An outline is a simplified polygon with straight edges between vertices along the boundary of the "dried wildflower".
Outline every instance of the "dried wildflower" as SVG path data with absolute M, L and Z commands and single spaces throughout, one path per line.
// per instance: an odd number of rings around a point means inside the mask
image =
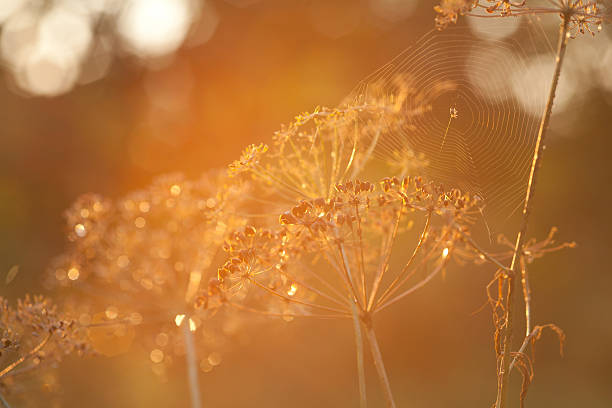
M 478 17 L 503 17 L 542 14 L 558 14 L 564 19 L 568 19 L 570 36 L 574 37 L 578 33 L 583 34 L 587 32 L 593 35 L 602 29 L 605 13 L 609 12 L 603 2 L 594 0 L 549 0 L 552 7 L 540 6 L 531 7 L 527 0 L 516 2 L 508 0 L 443 0 L 440 5 L 433 7 L 437 14 L 435 20 L 437 29 L 445 29 L 449 24 L 456 23 L 458 15 L 476 15 L 469 13 L 476 8 L 484 9 L 487 14 L 477 14 Z
M 6 299 L 0 297 L 0 391 L 18 394 L 26 392 L 24 378 L 34 376 L 54 367 L 67 355 L 77 355 L 81 356 L 89 351 L 89 347 L 82 330 L 74 320 L 63 313 L 59 312 L 57 306 L 49 299 L 42 296 L 31 296 L 27 295 L 22 299 L 18 299 L 16 307 L 11 307 Z
M 164 353 L 163 364 L 171 364 L 173 354 L 184 354 L 183 326 L 195 333 L 198 346 L 203 349 L 218 349 L 226 334 L 230 333 L 233 317 L 222 313 L 225 319 L 213 319 L 217 305 L 201 300 L 200 292 L 209 285 L 209 279 L 216 276 L 216 260 L 221 252 L 221 246 L 228 231 L 240 227 L 245 222 L 236 213 L 242 193 L 235 185 L 226 185 L 224 175 L 212 173 L 193 182 L 179 175 L 168 175 L 159 178 L 146 189 L 132 193 L 115 202 L 93 195 L 87 195 L 79 199 L 67 213 L 69 247 L 54 263 L 49 275 L 50 286 L 65 289 L 64 293 L 79 317 L 80 323 L 88 327 L 89 338 L 96 350 L 105 355 L 114 355 L 127 351 L 134 339 L 138 339 L 151 349 L 159 349 Z M 155 372 L 163 378 L 164 369 L 156 368 Z M 152 358 L 155 367 L 163 362 Z M 200 302 L 199 307 L 193 308 L 196 300 Z
M 436 28 L 440 30 L 445 28 L 450 24 L 456 24 L 459 15 L 464 15 L 473 9 L 478 4 L 478 0 L 442 0 L 439 5 L 434 6 L 434 9 L 437 14 L 435 18 Z
M 523 250 L 523 256 L 526 263 L 530 265 L 534 260 L 542 257 L 548 253 L 555 252 L 567 248 L 575 248 L 576 242 L 564 242 L 558 243 L 555 238 L 559 229 L 552 227 L 546 238 L 540 241 L 534 238 L 526 241 Z M 477 264 L 483 264 L 489 262 L 480 248 L 475 248 L 472 239 L 464 244 L 466 245 L 457 248 L 457 257 L 462 260 L 472 261 Z M 501 234 L 497 236 L 497 242 L 503 249 L 492 251 L 485 253 L 490 257 L 501 262 L 506 262 L 512 259 L 515 243 L 511 242 L 505 235 Z
M 398 109 L 397 105 L 401 105 L 403 101 L 402 97 L 396 98 L 383 93 L 375 94 L 371 92 L 365 97 L 357 98 L 338 108 L 333 109 L 317 107 L 312 113 L 306 112 L 296 116 L 295 120 L 275 133 L 273 144 L 269 148 L 264 145 L 252 145 L 246 148 L 240 159 L 228 166 L 230 176 L 256 180 L 256 194 L 252 201 L 266 204 L 268 214 L 299 199 L 313 199 L 319 197 L 331 197 L 336 184 L 355 177 L 364 172 L 367 166 L 375 159 L 379 138 L 392 126 L 405 119 L 405 112 Z M 396 160 L 391 164 L 399 174 L 405 174 L 421 163 L 417 160 Z M 415 154 L 403 154 L 404 158 L 415 158 Z M 396 170 L 400 166 L 407 167 Z
M 261 156 L 267 152 L 268 146 L 262 143 L 258 145 L 250 145 L 245 148 L 241 155 L 240 159 L 236 161 L 229 165 L 229 171 L 230 175 L 236 175 L 252 171 L 258 166 L 260 162 Z
M 563 356 L 563 344 L 566 336 L 561 329 L 554 324 L 549 324 L 533 326 L 533 318 L 531 310 L 531 302 L 532 296 L 527 265 L 548 253 L 557 251 L 566 248 L 575 248 L 575 242 L 556 243 L 555 237 L 558 229 L 552 228 L 546 238 L 540 242 L 535 239 L 526 241 L 519 256 L 520 275 L 523 292 L 525 324 L 525 335 L 523 343 L 517 352 L 511 352 L 510 356 L 512 361 L 508 363 L 508 369 L 517 368 L 523 378 L 523 383 L 520 398 L 522 406 L 534 374 L 533 362 L 526 349 L 528 345 L 532 345 L 532 353 L 536 341 L 540 338 L 544 329 L 550 329 L 556 333 L 561 345 L 560 352 Z M 463 240 L 466 246 L 456 245 L 456 255 L 458 259 L 468 260 L 480 264 L 487 262 L 494 264 L 497 268 L 494 278 L 486 287 L 487 301 L 492 311 L 494 331 L 494 344 L 499 366 L 503 360 L 504 340 L 504 334 L 508 327 L 508 322 L 507 318 L 508 310 L 505 300 L 513 291 L 511 283 L 515 273 L 512 269 L 504 266 L 504 262 L 508 262 L 514 255 L 515 245 L 502 235 L 498 235 L 497 244 L 509 249 L 490 252 L 486 252 L 475 243 L 468 233 L 463 233 Z
M 357 326 L 364 325 L 372 347 L 378 347 L 372 325 L 374 315 L 428 283 L 448 264 L 456 241 L 478 213 L 478 200 L 457 190 L 447 191 L 441 186 L 418 177 L 396 178 L 384 178 L 378 187 L 370 182 L 357 180 L 336 184 L 330 196 L 300 201 L 279 217 L 280 226 L 275 228 L 246 227 L 230 235 L 224 247 L 227 252 L 226 262 L 217 272 L 222 301 L 236 308 L 291 320 L 295 316 L 330 318 L 352 318 Z M 423 230 L 412 238 L 416 241 L 411 257 L 402 257 L 406 252 L 394 253 L 393 248 L 399 236 L 404 237 L 417 223 Z M 379 368 L 384 371 L 380 354 L 373 352 Z M 388 386 L 387 399 L 393 401 Z
M 458 228 L 467 228 L 477 213 L 478 200 L 456 190 L 446 191 L 443 187 L 418 178 L 386 178 L 380 184 L 380 192 L 372 183 L 356 180 L 337 185 L 332 197 L 301 201 L 279 217 L 281 228 L 256 230 L 251 228 L 232 234 L 225 247 L 230 257 L 219 271 L 219 281 L 229 297 L 241 292 L 251 284 L 268 289 L 273 288 L 279 298 L 287 298 L 286 292 L 293 292 L 291 300 L 300 299 L 292 285 L 306 289 L 298 292 L 307 296 L 303 303 L 333 287 L 334 294 L 316 297 L 324 302 L 335 297 L 336 304 L 343 305 L 343 309 L 332 308 L 328 305 L 312 306 L 316 309 L 332 311 L 350 316 L 347 302 L 357 301 L 363 313 L 372 313 L 395 302 L 407 294 L 400 290 L 412 276 L 429 271 L 428 281 L 440 271 L 446 263 L 458 236 L 454 231 Z M 410 229 L 417 221 L 424 225 L 417 247 L 407 264 L 398 267 L 395 278 L 381 295 L 383 280 L 389 273 L 393 244 L 400 232 Z M 318 283 L 306 283 L 322 269 L 328 271 L 317 277 Z M 371 248 L 372 243 L 382 243 L 383 248 Z M 320 290 L 313 289 L 322 284 Z

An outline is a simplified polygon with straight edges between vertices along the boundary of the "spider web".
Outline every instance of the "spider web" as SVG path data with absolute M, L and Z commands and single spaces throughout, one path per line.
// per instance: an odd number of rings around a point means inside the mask
M 477 36 L 468 26 L 453 27 L 443 31 L 431 31 L 395 58 L 359 83 L 348 98 L 349 103 L 361 103 L 383 99 L 400 104 L 402 121 L 389 125 L 389 130 L 378 139 L 375 154 L 378 159 L 386 160 L 411 151 L 423 156 L 427 164 L 424 170 L 425 176 L 449 187 L 456 187 L 481 197 L 485 201 L 484 218 L 491 228 L 497 229 L 519 208 L 523 202 L 541 115 L 545 107 L 546 95 L 528 88 L 529 81 L 522 81 L 528 73 L 527 63 L 539 49 L 550 50 L 550 45 L 539 22 L 521 18 L 516 35 L 501 40 L 495 25 L 487 24 L 479 27 Z M 519 93 L 528 99 L 530 106 L 537 109 L 526 112 L 514 96 Z

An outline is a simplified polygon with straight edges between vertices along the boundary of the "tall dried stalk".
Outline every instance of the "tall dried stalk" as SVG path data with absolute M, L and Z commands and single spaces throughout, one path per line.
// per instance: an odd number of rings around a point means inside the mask
M 390 384 L 384 365 L 384 361 L 382 357 L 373 326 L 371 320 L 369 321 L 365 321 L 364 324 L 366 327 L 366 333 L 377 373 L 379 378 L 385 399 L 388 408 L 394 408 L 396 407 L 391 389 Z
M 182 325 L 185 344 L 186 358 L 191 404 L 191 408 L 201 408 L 202 404 L 199 386 L 198 374 L 197 357 L 194 343 L 193 334 L 190 329 L 188 321 L 184 321 Z
M 363 337 L 361 329 L 361 322 L 356 304 L 353 302 L 351 305 L 351 309 L 355 335 L 358 376 L 359 384 L 360 404 L 360 408 L 366 408 L 367 406 L 366 381 L 364 360 Z
M 6 400 L 2 395 L 1 393 L 0 395 L 0 402 L 1 402 L 3 407 L 6 408 L 11 408 L 7 401 Z
M 501 361 L 498 371 L 498 386 L 496 402 L 496 408 L 502 408 L 506 406 L 509 381 L 512 343 L 512 335 L 514 319 L 515 281 L 518 275 L 520 266 L 520 259 L 523 255 L 523 249 L 527 229 L 532 208 L 536 182 L 544 148 L 545 138 L 549 123 L 567 44 L 571 14 L 567 11 L 563 16 L 563 21 L 561 25 L 556 55 L 555 68 L 544 114 L 541 121 L 534 152 L 522 215 L 521 223 L 514 250 L 510 271 L 507 278 L 508 286 L 505 308 L 506 312 L 505 327 L 502 340 Z

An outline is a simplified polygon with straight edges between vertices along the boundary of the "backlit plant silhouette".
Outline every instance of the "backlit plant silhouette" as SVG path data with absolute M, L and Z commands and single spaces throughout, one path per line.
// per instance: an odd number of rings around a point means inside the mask
M 509 0 L 467 1 L 456 1 L 448 0 L 435 7 L 437 13 L 436 24 L 440 30 L 457 21 L 457 16 L 468 14 L 475 8 L 484 8 L 489 15 L 507 18 L 523 15 L 554 14 L 561 16 L 561 21 L 555 58 L 555 66 L 545 109 L 542 116 L 534 150 L 531 168 L 524 201 L 521 222 L 515 243 L 510 267 L 506 269 L 499 279 L 498 299 L 494 302 L 495 344 L 498 358 L 497 371 L 498 382 L 497 389 L 496 408 L 502 408 L 507 405 L 508 386 L 512 367 L 520 363 L 524 380 L 521 396 L 521 405 L 524 401 L 526 388 L 532 376 L 531 362 L 524 352 L 527 344 L 540 336 L 543 327 L 552 327 L 563 337 L 562 332 L 554 325 L 538 326 L 532 327 L 531 292 L 525 258 L 530 256 L 526 248 L 526 235 L 533 204 L 533 198 L 548 128 L 568 41 L 578 33 L 588 32 L 593 35 L 602 29 L 602 24 L 610 11 L 609 4 L 602 5 L 603 2 L 579 0 L 550 0 L 551 7 L 530 7 L 527 0 L 520 2 L 513 2 Z M 513 352 L 513 339 L 516 281 L 520 275 L 523 288 L 525 309 L 526 331 L 523 343 L 518 352 Z M 496 315 L 501 310 L 501 315 Z
M 301 201 L 279 217 L 280 228 L 259 230 L 251 226 L 232 234 L 226 246 L 229 258 L 219 271 L 220 295 L 228 303 L 240 298 L 240 306 L 263 313 L 291 317 L 295 315 L 328 318 L 353 318 L 357 343 L 361 401 L 365 405 L 365 384 L 361 332 L 363 325 L 388 405 L 395 406 L 373 325 L 374 316 L 427 283 L 446 266 L 456 241 L 461 238 L 477 211 L 478 201 L 456 190 L 446 191 L 442 187 L 418 178 L 387 178 L 382 181 L 380 192 L 371 183 L 357 180 L 338 184 L 330 197 Z M 420 230 L 410 258 L 392 262 L 397 238 L 414 228 Z
M 50 266 L 45 284 L 62 300 L 61 313 L 45 298 L 27 297 L 12 308 L 0 297 L 0 362 L 0 391 L 19 391 L 14 378 L 47 364 L 54 365 L 63 355 L 92 349 L 107 357 L 127 352 L 135 340 L 149 349 L 154 373 L 163 379 L 176 356 L 186 356 L 192 408 L 202 407 L 197 370 L 208 371 L 220 362 L 219 351 L 236 330 L 248 330 L 261 321 L 253 315 L 290 320 L 295 318 L 350 319 L 354 328 L 361 407 L 367 406 L 364 343 L 368 343 L 387 406 L 396 406 L 375 329 L 376 315 L 391 306 L 400 307 L 401 301 L 439 276 L 453 258 L 460 267 L 484 263 L 496 270 L 486 292 L 493 316 L 498 385 L 496 407 L 506 407 L 510 371 L 516 367 L 523 376 L 521 405 L 533 376 L 533 362 L 526 349 L 547 329 L 555 331 L 563 344 L 564 334 L 555 324 L 533 325 L 528 264 L 547 253 L 574 245 L 555 243 L 554 230 L 541 242 L 525 239 L 543 145 L 568 39 L 577 33 L 595 32 L 604 19 L 596 3 L 564 0 L 550 2 L 554 6 L 530 8 L 525 1 L 446 1 L 436 7 L 438 29 L 456 22 L 459 15 L 471 15 L 476 8 L 484 8 L 490 16 L 508 17 L 557 12 L 562 18 L 552 84 L 537 135 L 520 227 L 515 243 L 500 237 L 501 251 L 489 251 L 475 239 L 475 224 L 482 222 L 487 201 L 469 188 L 461 190 L 427 175 L 432 158 L 392 137 L 395 132 L 419 134 L 418 123 L 434 110 L 432 102 L 459 88 L 458 81 L 440 81 L 426 89 L 419 89 L 417 78 L 406 73 L 388 75 L 387 70 L 366 86 L 361 86 L 338 108 L 320 108 L 302 114 L 275 134 L 271 144 L 251 144 L 227 169 L 209 173 L 194 181 L 175 174 L 160 177 L 150 186 L 115 201 L 93 194 L 82 195 L 66 213 L 68 247 Z M 431 125 L 442 141 L 427 140 L 435 154 L 450 156 L 450 145 L 465 147 L 447 138 L 452 123 L 467 114 L 452 104 L 443 110 L 449 122 Z M 520 276 L 525 306 L 525 334 L 522 345 L 514 351 L 513 341 L 516 283 Z M 471 170 L 473 162 L 463 161 L 460 168 Z M 438 174 L 448 169 L 441 164 Z
M 63 255 L 55 261 L 49 275 L 49 284 L 66 297 L 65 303 L 79 315 L 79 322 L 88 328 L 89 340 L 94 348 L 102 354 L 110 356 L 126 352 L 136 337 L 150 350 L 153 371 L 163 379 L 166 375 L 166 367 L 172 363 L 173 356 L 186 354 L 191 382 L 197 383 L 198 364 L 206 372 L 221 361 L 218 351 L 227 335 L 231 335 L 237 326 L 237 317 L 222 312 L 224 318 L 218 318 L 207 310 L 193 308 L 193 302 L 202 287 L 207 288 L 209 279 L 216 276 L 216 260 L 227 232 L 244 224 L 243 218 L 235 215 L 241 193 L 236 186 L 226 186 L 223 174 L 212 172 L 195 181 L 185 180 L 181 175 L 169 175 L 158 178 L 148 189 L 135 192 L 116 202 L 94 195 L 84 195 L 66 212 L 69 246 Z
M 32 381 L 41 380 L 41 388 L 52 391 L 56 382 L 53 376 L 48 374 L 50 368 L 56 367 L 66 355 L 83 355 L 89 352 L 89 347 L 85 339 L 83 329 L 71 318 L 63 313 L 59 312 L 57 307 L 50 299 L 40 296 L 26 296 L 18 300 L 16 306 L 11 306 L 7 300 L 0 296 L 0 401 L 5 407 L 9 404 L 2 395 L 9 393 L 22 397 L 21 405 L 27 403 L 27 393 L 31 392 Z M 39 378 L 41 373 L 48 373 L 45 377 Z

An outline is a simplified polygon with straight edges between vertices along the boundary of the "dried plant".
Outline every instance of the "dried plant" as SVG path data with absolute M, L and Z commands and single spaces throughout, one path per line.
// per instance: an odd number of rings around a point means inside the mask
M 508 385 L 512 367 L 520 367 L 523 378 L 529 380 L 523 383 L 523 390 L 521 394 L 521 404 L 525 398 L 526 388 L 534 371 L 526 364 L 523 352 L 525 344 L 541 333 L 541 326 L 531 329 L 531 316 L 530 305 L 531 293 L 525 259 L 533 256 L 525 237 L 529 223 L 533 202 L 533 198 L 547 131 L 568 41 L 578 33 L 588 32 L 593 35 L 602 29 L 602 24 L 608 11 L 607 5 L 601 7 L 602 2 L 577 0 L 550 0 L 551 7 L 529 7 L 526 1 L 516 3 L 509 0 L 491 0 L 487 6 L 482 1 L 464 2 L 445 2 L 436 8 L 437 13 L 436 24 L 441 29 L 457 21 L 457 15 L 470 15 L 470 11 L 477 7 L 485 8 L 491 16 L 508 17 L 538 14 L 556 14 L 562 17 L 555 58 L 555 68 L 545 110 L 542 116 L 534 150 L 530 174 L 524 201 L 521 223 L 513 249 L 510 267 L 505 269 L 499 276 L 499 286 L 498 297 L 494 303 L 495 344 L 498 355 L 497 374 L 498 378 L 496 408 L 503 408 L 507 403 Z M 527 328 L 524 341 L 518 355 L 512 351 L 514 321 L 515 283 L 520 274 L 523 287 Z M 544 246 L 551 240 L 554 232 L 544 242 Z M 554 324 L 555 331 L 562 333 Z M 504 294 L 503 286 L 508 286 Z
M 175 356 L 186 355 L 191 377 L 198 372 L 198 365 L 207 372 L 219 361 L 219 350 L 226 336 L 232 334 L 239 325 L 238 316 L 222 312 L 223 318 L 215 319 L 215 313 L 193 307 L 193 302 L 201 286 L 207 287 L 209 278 L 216 276 L 217 260 L 226 232 L 244 224 L 244 220 L 235 214 L 242 192 L 235 186 L 227 186 L 223 174 L 211 173 L 193 182 L 179 175 L 169 175 L 158 178 L 148 189 L 132 193 L 116 202 L 92 194 L 83 196 L 66 212 L 69 246 L 62 256 L 55 261 L 49 275 L 49 286 L 61 291 L 78 316 L 80 324 L 89 328 L 88 334 L 94 348 L 102 354 L 109 356 L 126 352 L 136 337 L 150 350 L 153 371 L 163 379 Z M 199 406 L 199 393 L 194 391 L 194 406 Z M 192 390 L 197 389 L 197 377 L 193 377 Z M 196 347 L 201 357 L 198 362 Z
M 548 0 L 549 7 L 539 6 L 530 7 L 527 0 L 516 2 L 508 0 L 445 0 L 433 8 L 438 15 L 435 19 L 437 29 L 444 29 L 450 24 L 456 23 L 459 16 L 467 15 L 477 17 L 507 17 L 540 14 L 550 14 L 561 15 L 563 19 L 567 18 L 569 22 L 568 31 L 572 37 L 578 33 L 583 34 L 587 32 L 593 35 L 602 29 L 602 24 L 606 16 L 608 5 L 603 5 L 603 1 L 571 0 Z M 473 9 L 485 9 L 486 15 L 472 13 Z
M 329 318 L 351 318 L 355 321 L 361 400 L 365 406 L 365 384 L 361 332 L 363 325 L 388 406 L 395 406 L 373 325 L 375 315 L 428 283 L 447 266 L 457 240 L 461 240 L 478 212 L 479 200 L 456 190 L 447 191 L 441 186 L 412 177 L 401 179 L 385 178 L 377 191 L 374 184 L 359 180 L 337 184 L 329 197 L 301 201 L 279 217 L 280 225 L 273 229 L 248 226 L 232 234 L 225 246 L 229 258 L 219 270 L 219 281 L 212 293 L 216 296 L 215 304 L 225 303 L 244 310 L 290 319 L 294 316 Z M 393 256 L 397 241 L 415 227 L 420 230 L 409 259 Z
M 378 142 L 382 134 L 406 121 L 406 113 L 400 109 L 409 91 L 408 84 L 398 78 L 396 89 L 392 92 L 376 92 L 373 88 L 367 97 L 349 101 L 340 107 L 334 109 L 317 107 L 312 113 L 305 112 L 297 116 L 293 122 L 276 132 L 271 146 L 263 144 L 247 146 L 240 158 L 229 165 L 229 175 L 236 180 L 256 180 L 254 184 L 258 189 L 252 199 L 253 203 L 259 203 L 266 209 L 255 215 L 263 216 L 276 214 L 277 210 L 301 199 L 328 198 L 332 195 L 337 184 L 358 177 L 364 173 L 374 173 L 404 175 L 415 172 L 425 164 L 425 160 L 408 149 L 398 150 L 380 160 L 376 158 Z M 415 114 L 424 107 L 414 107 Z
M 63 313 L 59 312 L 57 306 L 49 299 L 42 296 L 27 296 L 18 300 L 16 306 L 11 307 L 7 299 L 0 297 L 0 401 L 8 408 L 8 403 L 1 394 L 24 394 L 30 391 L 25 386 L 25 380 L 34 376 L 39 377 L 41 373 L 55 366 L 67 355 L 77 355 L 81 356 L 91 351 L 85 337 L 83 331 L 74 320 Z M 42 379 L 44 388 L 49 389 L 53 387 L 53 378 Z
M 564 333 L 554 324 L 533 325 L 528 265 L 540 256 L 574 244 L 555 244 L 553 231 L 541 242 L 525 239 L 543 145 L 568 39 L 578 32 L 594 32 L 604 19 L 597 3 L 565 0 L 551 1 L 552 8 L 529 8 L 526 1 L 519 3 L 506 0 L 446 0 L 436 7 L 438 29 L 456 22 L 459 15 L 472 15 L 475 8 L 485 8 L 490 16 L 507 17 L 538 13 L 559 13 L 562 18 L 554 76 L 535 147 L 520 229 L 515 243 L 500 237 L 501 251 L 486 251 L 472 238 L 472 226 L 483 214 L 484 201 L 479 195 L 461 191 L 418 176 L 429 165 L 425 158 L 399 142 L 380 144 L 386 133 L 416 131 L 414 118 L 432 110 L 431 102 L 457 84 L 441 80 L 425 91 L 408 75 L 387 76 L 387 70 L 338 108 L 320 108 L 297 116 L 293 122 L 276 133 L 271 145 L 250 145 L 229 167 L 228 175 L 217 171 L 192 182 L 179 175 L 162 176 L 147 188 L 115 201 L 93 194 L 84 195 L 66 212 L 69 247 L 52 263 L 46 286 L 65 297 L 65 307 L 78 319 L 68 320 L 43 298 L 25 298 L 12 310 L 2 298 L 0 358 L 12 360 L 0 373 L 1 390 L 14 386 L 13 377 L 48 362 L 52 366 L 63 354 L 87 351 L 85 338 L 98 353 L 109 356 L 125 352 L 136 339 L 150 349 L 154 372 L 162 378 L 176 356 L 186 355 L 192 407 L 201 407 L 197 366 L 206 371 L 219 362 L 218 350 L 229 335 L 246 323 L 244 312 L 289 320 L 300 317 L 353 320 L 361 407 L 367 406 L 364 349 L 364 332 L 388 407 L 396 406 L 374 328 L 376 315 L 429 283 L 445 269 L 452 258 L 459 263 L 488 263 L 497 269 L 486 291 L 493 314 L 498 381 L 496 407 L 501 408 L 506 404 L 509 374 L 514 367 L 523 375 L 521 405 L 534 374 L 533 357 L 525 350 L 539 339 L 546 328 L 556 332 L 563 344 Z M 522 346 L 513 352 L 512 343 L 516 281 L 520 277 L 524 293 L 526 330 Z M 440 149 L 442 154 L 451 122 L 461 115 L 452 105 Z

